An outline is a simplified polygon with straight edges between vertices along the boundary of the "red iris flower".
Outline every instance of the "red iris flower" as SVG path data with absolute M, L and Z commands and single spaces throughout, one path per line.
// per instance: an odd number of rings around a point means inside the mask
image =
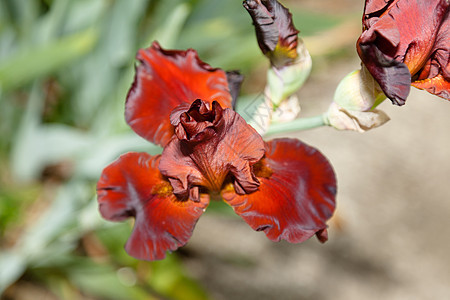
M 449 8 L 450 2 L 446 0 L 366 0 L 363 18 L 363 32 L 357 43 L 357 48 L 360 58 L 382 89 L 385 94 L 394 104 L 403 105 L 409 93 L 411 84 L 416 87 L 449 100 L 450 96 L 450 27 Z
M 125 248 L 130 255 L 143 260 L 164 259 L 165 253 L 184 245 L 190 237 L 197 221 L 208 205 L 211 197 L 215 199 L 221 196 L 254 230 L 263 231 L 273 241 L 285 240 L 296 243 L 301 242 L 315 235 L 323 242 L 327 240 L 326 222 L 331 216 L 335 207 L 336 179 L 331 165 L 319 151 L 295 139 L 276 139 L 265 143 L 257 132 L 237 113 L 231 107 L 230 86 L 225 72 L 211 67 L 201 61 L 194 50 L 180 51 L 167 51 L 155 43 L 150 48 L 139 51 L 137 58 L 141 63 L 136 69 L 135 80 L 128 94 L 126 105 L 126 120 L 133 130 L 151 142 L 163 145 L 164 149 L 161 155 L 152 156 L 146 153 L 126 153 L 104 169 L 97 186 L 99 209 L 104 218 L 114 221 L 120 221 L 130 217 L 135 217 L 134 228 Z

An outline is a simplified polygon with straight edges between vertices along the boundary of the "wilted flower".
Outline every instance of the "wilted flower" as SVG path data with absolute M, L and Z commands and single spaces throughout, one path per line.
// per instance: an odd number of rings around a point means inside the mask
M 140 50 L 137 57 L 141 64 L 136 69 L 135 80 L 129 92 L 126 104 L 126 120 L 133 130 L 151 142 L 165 146 L 162 155 L 152 156 L 146 153 L 127 153 L 104 169 L 97 186 L 100 211 L 104 218 L 114 221 L 120 221 L 130 217 L 135 217 L 134 229 L 126 245 L 127 252 L 136 258 L 148 260 L 163 259 L 167 250 L 175 250 L 187 242 L 198 219 L 208 205 L 211 194 L 215 200 L 219 195 L 254 229 L 265 232 L 269 239 L 276 241 L 283 239 L 297 244 L 315 235 L 323 242 L 327 240 L 326 221 L 332 215 L 335 205 L 336 182 L 333 170 L 326 158 L 317 150 L 295 139 L 277 139 L 267 142 L 231 108 L 231 95 L 225 72 L 212 68 L 201 61 L 194 50 L 180 51 L 164 50 L 155 43 L 148 49 Z
M 450 49 L 450 27 L 449 10 L 450 0 L 394 0 L 390 1 L 380 0 L 366 0 L 363 18 L 363 32 L 357 42 L 357 48 L 359 56 L 386 95 L 394 104 L 403 105 L 409 93 L 411 82 L 413 86 L 450 100 L 450 78 L 449 57 Z

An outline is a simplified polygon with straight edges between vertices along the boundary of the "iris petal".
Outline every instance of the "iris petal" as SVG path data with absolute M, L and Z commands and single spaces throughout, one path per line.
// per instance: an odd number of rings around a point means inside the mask
M 224 107 L 232 107 L 232 102 L 226 73 L 219 69 L 215 69 L 200 60 L 196 51 L 191 48 L 185 51 L 173 50 L 163 50 L 158 43 L 154 42 L 150 48 L 138 50 L 137 59 L 140 63 L 136 68 L 136 75 L 131 88 L 128 93 L 125 110 L 126 121 L 136 133 L 151 142 L 165 146 L 174 133 L 169 117 L 173 109 L 184 103 L 190 103 L 198 98 L 218 101 Z
M 445 99 L 450 100 L 450 81 L 445 79 L 442 75 L 438 75 L 438 76 L 431 78 L 413 82 L 412 85 L 420 89 L 424 89 L 433 94 L 441 97 Z
M 251 171 L 251 165 L 259 161 L 264 154 L 264 143 L 260 135 L 238 114 L 230 109 L 222 109 L 218 102 L 213 102 L 211 109 L 207 108 L 206 104 L 200 100 L 196 100 L 187 113 L 182 114 L 176 128 L 176 134 L 163 151 L 160 166 L 161 173 L 169 178 L 174 189 L 174 193 L 183 199 L 190 194 L 190 189 L 194 187 L 204 187 L 213 192 L 219 192 L 227 176 L 231 175 L 240 193 L 252 192 L 257 189 L 259 183 Z
M 357 43 L 357 49 L 361 59 L 367 68 L 380 85 L 386 95 L 394 104 L 403 105 L 409 93 L 411 81 L 423 80 L 425 76 L 428 80 L 441 74 L 448 82 L 448 67 L 449 39 L 448 27 L 449 8 L 450 2 L 446 0 L 431 0 L 427 1 L 415 0 L 395 0 L 391 1 L 371 0 L 366 0 L 363 22 L 364 30 Z M 449 94 L 439 90 L 442 86 L 435 88 L 426 86 L 425 88 L 432 93 L 437 90 L 441 97 Z M 431 70 L 434 68 L 434 72 L 424 74 L 424 69 Z M 426 82 L 430 84 L 440 81 L 434 80 Z M 432 69 L 427 68 L 431 65 L 428 60 L 432 60 Z
M 266 146 L 266 153 L 261 162 L 255 164 L 254 169 L 256 175 L 261 184 L 256 192 L 239 196 L 233 189 L 227 188 L 222 191 L 222 195 L 225 201 L 231 205 L 235 211 L 239 215 L 254 229 L 258 231 L 264 231 L 268 238 L 274 241 L 286 240 L 293 243 L 301 243 L 315 234 L 323 242 L 327 240 L 326 221 L 332 216 L 335 206 L 336 181 L 334 172 L 329 162 L 318 150 L 305 144 L 298 140 L 285 138 L 269 141 Z
M 447 8 L 447 14 L 444 22 L 441 26 L 435 42 L 435 49 L 418 76 L 414 81 L 412 85 L 420 89 L 424 89 L 433 94 L 441 97 L 450 101 L 450 14 L 449 10 Z
M 167 250 L 172 251 L 185 244 L 190 237 L 198 219 L 209 202 L 209 195 L 201 195 L 198 202 L 189 200 L 181 201 L 173 195 L 171 184 L 160 174 L 158 167 L 161 156 L 152 156 L 146 153 L 137 153 L 133 152 L 124 155 L 104 169 L 97 186 L 97 192 L 100 212 L 105 219 L 113 221 L 121 221 L 129 217 L 135 217 L 135 222 L 133 231 L 125 247 L 128 254 L 142 260 L 158 260 L 164 258 Z

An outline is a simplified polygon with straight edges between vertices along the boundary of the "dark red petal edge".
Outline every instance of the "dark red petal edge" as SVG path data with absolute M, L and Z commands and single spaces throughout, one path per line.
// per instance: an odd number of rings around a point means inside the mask
M 97 185 L 97 193 L 100 213 L 105 219 L 113 221 L 121 221 L 131 217 L 135 218 L 134 228 L 125 248 L 128 254 L 138 259 L 145 260 L 159 260 L 164 258 L 166 251 L 172 251 L 185 244 L 188 240 L 198 219 L 208 204 L 209 196 L 202 196 L 199 202 L 188 201 L 180 201 L 173 195 L 170 183 L 163 178 L 158 169 L 160 156 L 152 156 L 146 153 L 133 153 L 123 155 L 103 170 L 101 177 Z
M 389 6 L 394 2 L 399 1 L 397 0 L 366 0 L 365 3 L 364 11 L 364 15 L 368 15 L 379 16 L 388 9 Z
M 232 100 L 228 86 L 226 73 L 222 70 L 213 68 L 200 60 L 196 51 L 191 48 L 185 51 L 175 50 L 163 50 L 158 43 L 154 42 L 150 48 L 139 50 L 136 58 L 140 62 L 136 67 L 135 79 L 128 93 L 125 109 L 125 117 L 127 122 L 136 133 L 149 141 L 163 146 L 167 144 L 175 131 L 170 123 L 169 117 L 173 109 L 184 103 L 190 103 L 199 98 L 209 103 L 216 100 L 224 107 L 231 108 Z
M 411 84 L 417 88 L 426 90 L 430 93 L 438 96 L 443 98 L 447 100 L 450 100 L 450 82 L 445 79 L 440 73 L 438 76 L 431 78 L 414 82 Z
M 267 143 L 266 155 L 260 163 L 256 164 L 254 168 L 256 175 L 261 184 L 257 192 L 244 195 L 237 195 L 233 190 L 225 189 L 222 193 L 224 200 L 232 206 L 236 213 L 242 217 L 254 230 L 264 231 L 268 238 L 274 241 L 285 240 L 292 243 L 299 243 L 305 241 L 315 234 L 322 243 L 327 240 L 326 222 L 332 215 L 335 208 L 336 180 L 332 166 L 328 161 L 318 150 L 295 139 L 275 139 Z
M 257 38 L 258 44 L 263 53 L 269 56 L 273 65 L 277 67 L 282 67 L 294 61 L 297 56 L 298 31 L 295 27 L 292 20 L 292 16 L 288 9 L 275 0 L 244 0 L 243 5 L 250 15 L 253 21 Z
M 235 70 L 231 71 L 227 71 L 226 73 L 227 77 L 228 85 L 230 89 L 230 93 L 232 97 L 232 109 L 235 110 L 236 102 L 237 99 L 239 95 L 242 83 L 244 79 L 244 77 L 239 71 Z
M 361 37 L 358 41 L 357 46 L 358 53 L 362 61 L 374 78 L 378 83 L 386 96 L 392 101 L 392 103 L 400 106 L 404 105 L 410 91 L 411 79 L 411 75 L 407 66 L 403 63 L 387 57 L 380 51 L 374 43 L 364 44 L 360 44 Z

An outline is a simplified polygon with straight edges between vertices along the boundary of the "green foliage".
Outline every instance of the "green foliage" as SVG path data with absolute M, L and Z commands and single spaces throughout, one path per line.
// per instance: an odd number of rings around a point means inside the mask
M 0 242 L 3 237 L 7 228 L 21 222 L 24 217 L 24 212 L 32 200 L 38 195 L 40 191 L 38 186 L 28 186 L 25 188 L 20 189 L 18 186 L 3 186 L 2 184 L 2 188 L 0 191 Z
M 307 11 L 301 10 L 292 11 L 293 15 L 293 21 L 295 25 L 300 31 L 300 36 L 312 36 L 316 34 L 334 27 L 338 25 L 345 20 L 340 16 L 321 14 L 314 12 Z
M 12 55 L 0 65 L 0 89 L 5 92 L 28 83 L 33 79 L 50 74 L 63 67 L 69 65 L 88 52 L 92 50 L 98 37 L 94 30 L 89 29 L 82 32 L 58 39 L 59 40 L 31 49 L 25 49 L 18 53 Z

